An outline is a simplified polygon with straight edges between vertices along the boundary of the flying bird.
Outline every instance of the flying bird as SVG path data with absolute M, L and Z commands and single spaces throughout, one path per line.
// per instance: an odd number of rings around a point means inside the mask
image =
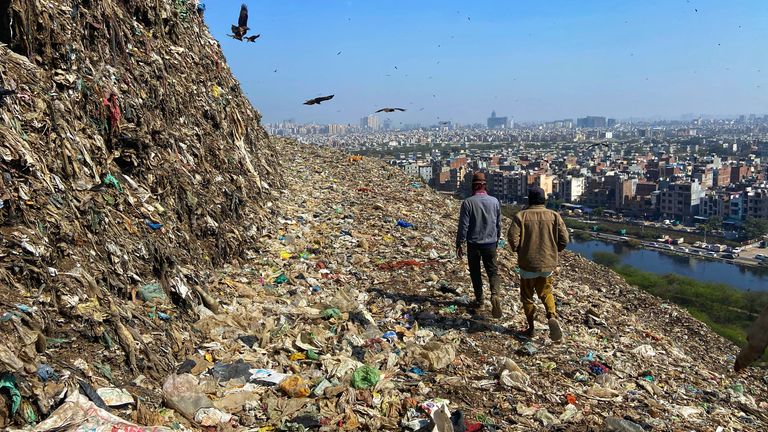
M 382 108 L 378 110 L 377 109 L 376 113 L 384 112 L 391 113 L 397 111 L 403 112 L 407 110 L 406 109 L 400 108 Z
M 341 51 L 339 51 L 338 50 L 337 55 L 339 55 L 343 52 Z
M 335 96 L 333 95 L 327 95 L 329 96 L 318 97 L 311 99 L 308 100 L 303 103 L 306 105 L 311 105 L 320 104 L 323 102 L 330 100 Z
M 238 21 L 238 25 L 232 25 L 231 28 L 234 38 L 240 40 L 243 38 L 249 29 L 247 24 L 248 20 L 248 9 L 246 4 L 242 4 Z
M 608 148 L 610 148 L 610 145 L 606 143 L 596 143 L 587 147 L 587 149 L 591 149 L 598 146 L 602 146 Z
M 245 36 L 245 40 L 246 40 L 249 42 L 254 43 L 260 36 L 260 34 L 255 35 L 246 37 Z

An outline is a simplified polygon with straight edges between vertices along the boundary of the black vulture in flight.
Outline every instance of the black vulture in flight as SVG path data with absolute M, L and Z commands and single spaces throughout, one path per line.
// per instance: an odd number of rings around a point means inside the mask
M 308 100 L 303 103 L 306 105 L 311 105 L 320 104 L 323 102 L 330 100 L 335 96 L 333 95 L 327 95 L 329 96 L 318 97 L 311 99 Z
M 407 110 L 406 109 L 400 108 L 384 108 L 377 110 L 376 113 L 384 112 L 391 113 L 397 111 L 403 112 Z
M 241 6 L 240 13 L 237 26 L 233 25 L 231 27 L 232 32 L 235 39 L 241 40 L 245 35 L 249 29 L 248 26 L 248 10 L 247 5 L 243 4 Z

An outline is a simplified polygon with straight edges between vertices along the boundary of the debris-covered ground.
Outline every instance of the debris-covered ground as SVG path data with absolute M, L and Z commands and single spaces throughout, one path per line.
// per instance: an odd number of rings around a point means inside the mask
M 109 376 L 110 366 L 119 369 L 121 358 L 102 348 L 92 353 L 53 349 L 49 356 L 64 355 L 52 373 L 65 375 L 44 385 L 61 387 L 81 376 L 121 418 L 152 426 L 230 429 L 245 427 L 268 430 L 430 430 L 436 421 L 439 430 L 717 430 L 764 430 L 767 386 L 759 370 L 736 376 L 730 369 L 736 348 L 679 309 L 632 288 L 613 272 L 567 252 L 556 289 L 567 338 L 561 345 L 549 342 L 545 324 L 531 341 L 516 338 L 511 331 L 524 324 L 515 290 L 514 257 L 506 251 L 499 256 L 504 270 L 505 318 L 498 320 L 468 314 L 466 307 L 470 290 L 466 266 L 453 255 L 454 227 L 458 203 L 371 159 L 356 160 L 338 152 L 280 143 L 287 186 L 272 205 L 273 227 L 260 239 L 260 252 L 245 265 L 220 267 L 203 283 L 219 308 L 216 313 L 201 305 L 195 310 L 201 318 L 184 332 L 195 335 L 195 342 L 181 338 L 188 352 L 160 388 L 140 375 Z M 161 329 L 173 324 L 151 314 L 156 310 L 173 314 L 175 307 L 165 298 L 138 300 L 131 305 Z M 82 413 L 91 404 L 83 392 L 70 391 L 70 400 L 47 421 L 46 427 L 59 425 L 64 412 Z M 99 415 L 87 425 L 112 427 L 117 420 L 91 406 Z M 31 375 L 23 380 L 41 387 L 43 378 Z M 164 338 L 159 332 L 148 337 Z
M 12 0 L 15 43 L 0 47 L 0 85 L 16 91 L 0 103 L 0 335 L 0 428 L 103 431 L 202 430 L 592 430 L 766 430 L 766 375 L 757 369 L 738 376 L 730 371 L 736 348 L 678 308 L 627 286 L 616 273 L 566 252 L 555 290 L 567 337 L 562 345 L 550 343 L 544 323 L 533 340 L 518 340 L 512 332 L 524 324 L 517 297 L 514 256 L 501 252 L 506 314 L 500 321 L 467 312 L 470 289 L 466 265 L 453 254 L 458 204 L 380 162 L 286 142 L 270 144 L 192 2 L 147 0 L 83 2 Z

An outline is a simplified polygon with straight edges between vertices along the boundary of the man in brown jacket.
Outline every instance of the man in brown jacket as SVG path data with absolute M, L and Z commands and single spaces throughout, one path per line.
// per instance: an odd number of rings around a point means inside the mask
M 559 263 L 559 253 L 565 249 L 569 240 L 567 228 L 559 214 L 545 207 L 546 198 L 544 190 L 539 187 L 533 187 L 529 191 L 527 208 L 515 215 L 508 233 L 508 241 L 512 250 L 517 253 L 521 279 L 521 300 L 528 327 L 523 333 L 529 337 L 533 336 L 536 307 L 534 303 L 534 293 L 538 296 L 545 305 L 550 332 L 550 337 L 554 342 L 562 341 L 562 333 L 557 317 L 555 302 L 552 290 L 554 281 L 553 274 Z
M 748 343 L 741 351 L 737 357 L 735 363 L 734 368 L 737 372 L 743 370 L 760 357 L 762 356 L 768 346 L 768 305 L 761 313 L 750 329 L 747 337 Z

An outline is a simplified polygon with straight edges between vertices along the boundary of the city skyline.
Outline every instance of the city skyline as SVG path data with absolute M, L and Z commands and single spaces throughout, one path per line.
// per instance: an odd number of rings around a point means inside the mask
M 393 123 L 427 123 L 445 120 L 484 123 L 491 108 L 520 122 L 591 115 L 609 115 L 615 118 L 675 118 L 686 112 L 720 117 L 759 111 L 768 104 L 768 60 L 759 54 L 759 43 L 768 36 L 768 29 L 758 18 L 768 12 L 768 5 L 753 0 L 725 5 L 713 1 L 677 2 L 654 1 L 618 7 L 603 1 L 573 4 L 560 0 L 545 4 L 493 2 L 470 4 L 459 2 L 390 2 L 385 5 L 362 2 L 295 2 L 287 3 L 249 2 L 252 32 L 263 35 L 253 44 L 244 44 L 225 36 L 234 21 L 241 1 L 225 1 L 207 4 L 206 20 L 221 44 L 231 66 L 252 102 L 261 110 L 267 123 L 293 118 L 300 122 L 351 123 L 383 106 L 401 106 L 409 111 L 391 116 Z M 335 94 L 335 99 L 321 106 L 301 106 L 302 100 L 325 94 Z

